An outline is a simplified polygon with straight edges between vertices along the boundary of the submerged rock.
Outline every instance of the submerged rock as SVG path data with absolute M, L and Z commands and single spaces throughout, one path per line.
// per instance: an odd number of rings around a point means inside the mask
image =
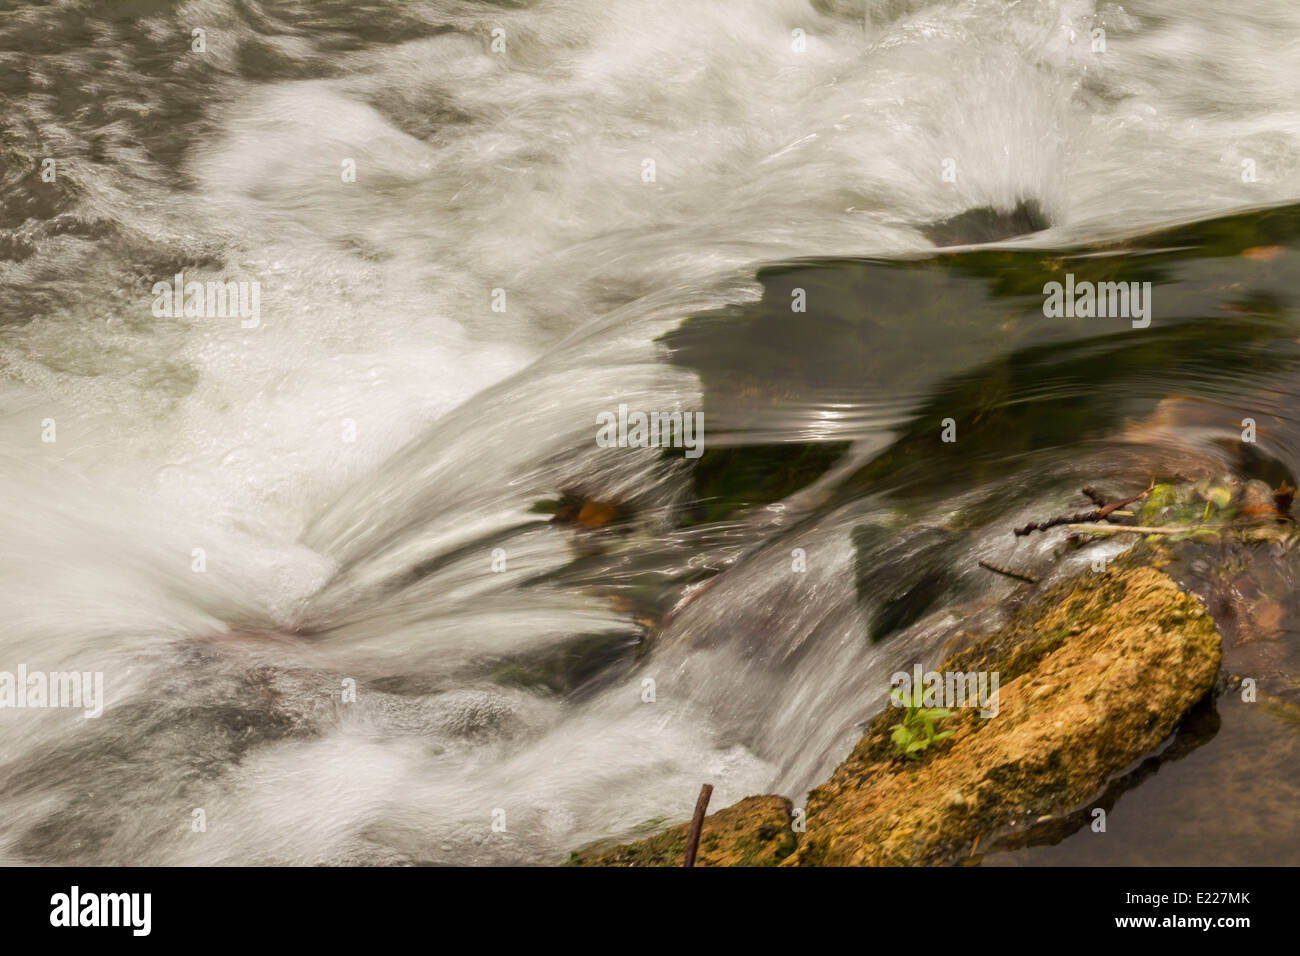
M 1050 221 L 1036 200 L 1020 200 L 1013 209 L 999 209 L 992 206 L 974 207 L 947 219 L 922 226 L 920 231 L 937 246 L 942 247 L 994 242 L 1042 231 L 1050 227 Z
M 1198 525 L 1227 529 L 1231 523 L 1244 527 L 1260 523 L 1257 519 L 1270 519 L 1275 522 L 1287 521 L 1295 490 L 1284 481 L 1275 490 L 1259 479 L 1243 481 L 1228 476 L 1217 480 L 1209 479 L 1155 484 L 1137 508 L 1136 523 L 1143 525 L 1183 525 L 1191 529 Z

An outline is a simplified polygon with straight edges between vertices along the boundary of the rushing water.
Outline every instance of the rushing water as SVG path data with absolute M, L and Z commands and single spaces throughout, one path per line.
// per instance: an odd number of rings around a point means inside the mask
M 1013 540 L 1011 526 L 1059 512 L 1085 482 L 1131 494 L 1153 474 L 1230 472 L 1276 480 L 1300 473 L 1297 381 L 1300 146 L 1300 8 L 1274 2 L 872 2 L 785 0 L 617 2 L 0 2 L 0 669 L 103 671 L 105 714 L 33 709 L 0 711 L 0 860 L 71 863 L 555 863 L 577 846 L 687 815 L 701 781 L 716 784 L 715 807 L 756 791 L 801 796 L 844 756 L 900 666 L 933 660 L 956 630 L 995 626 L 1014 583 L 980 570 L 978 558 L 1063 575 L 1093 553 L 1060 554 L 1060 537 Z M 1294 718 L 1266 719 L 1229 702 L 1185 728 L 1160 763 L 1117 780 L 1109 798 L 1125 839 L 1088 844 L 1086 831 L 1000 857 L 1012 862 L 1189 862 L 1283 862 L 1300 846 L 1294 814 L 1259 820 L 1299 795 Z M 1249 586 L 1184 577 L 1223 605 L 1227 668 L 1258 674 L 1278 699 L 1299 702 L 1290 563 L 1279 558 Z M 1155 285 L 1153 324 L 1043 317 L 1041 286 L 1064 271 Z M 594 421 L 617 407 L 705 412 L 705 459 L 596 445 Z M 261 320 L 154 315 L 154 283 L 185 277 L 259 283 Z M 625 521 L 585 530 L 538 512 L 565 494 L 619 504 Z M 1240 794 L 1241 820 L 1207 844 L 1198 835 L 1240 773 L 1265 784 Z M 1246 415 L 1261 422 L 1258 452 L 1237 442 Z M 944 417 L 957 421 L 957 443 L 937 440 Z M 934 251 L 989 238 L 997 248 Z

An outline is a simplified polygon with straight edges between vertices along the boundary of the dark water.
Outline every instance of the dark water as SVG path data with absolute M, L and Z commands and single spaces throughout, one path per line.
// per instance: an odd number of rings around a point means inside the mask
M 975 565 L 979 556 L 1038 577 L 1116 549 L 1097 544 L 1074 553 L 1060 534 L 1016 540 L 1009 532 L 1026 518 L 1087 509 L 1077 489 L 1091 483 L 1111 489 L 1110 500 L 1140 491 L 1147 477 L 1220 475 L 1295 483 L 1296 242 L 1300 211 L 1292 207 L 1204 222 L 1108 246 L 1043 253 L 970 252 L 906 262 L 810 262 L 767 270 L 761 304 L 695 319 L 667 337 L 675 361 L 698 365 L 716 419 L 731 423 L 739 441 L 754 441 L 784 415 L 807 417 L 807 408 L 849 409 L 818 442 L 750 445 L 711 453 L 728 462 L 724 474 L 750 489 L 763 486 L 757 476 L 786 475 L 790 488 L 820 479 L 811 514 L 784 535 L 792 545 L 831 516 L 852 528 L 858 601 L 870 609 L 869 634 L 906 643 L 931 618 L 956 608 L 963 628 L 981 617 L 960 615 L 1000 590 Z M 1163 751 L 1112 781 L 1100 803 L 1113 813 L 1107 834 L 1094 833 L 1077 817 L 1006 842 L 1050 843 L 986 857 L 995 864 L 1249 864 L 1293 862 L 1299 831 L 1286 807 L 1300 786 L 1294 758 L 1298 654 L 1294 624 L 1296 559 L 1282 546 L 1259 544 L 1185 549 L 1171 573 L 1208 603 L 1225 637 L 1224 670 L 1258 679 L 1269 700 L 1247 705 L 1231 692 L 1197 715 Z M 1123 274 L 1152 282 L 1163 320 L 1144 330 L 1115 319 L 1044 319 L 1040 284 L 1054 269 L 1105 282 Z M 912 413 L 891 426 L 895 438 L 849 468 L 847 449 L 880 426 L 854 415 L 910 405 Z M 791 287 L 812 289 L 821 308 L 794 328 L 783 313 Z M 704 468 L 708 490 L 723 493 L 706 508 L 718 520 L 734 489 Z M 816 449 L 837 449 L 832 481 L 815 473 Z M 1243 418 L 1267 424 L 1267 439 L 1241 441 Z M 958 441 L 941 442 L 942 420 L 955 419 Z

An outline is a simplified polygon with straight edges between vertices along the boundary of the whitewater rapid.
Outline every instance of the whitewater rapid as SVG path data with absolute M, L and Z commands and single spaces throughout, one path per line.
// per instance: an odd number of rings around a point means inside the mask
M 831 513 L 799 528 L 798 545 L 818 555 L 805 577 L 788 574 L 797 501 L 776 505 L 716 535 L 674 529 L 685 466 L 596 447 L 594 414 L 619 406 L 699 410 L 701 382 L 665 361 L 659 337 L 694 315 L 758 300 L 757 265 L 808 257 L 917 255 L 932 249 L 923 227 L 976 207 L 1037 203 L 1050 226 L 1017 243 L 1048 248 L 1295 198 L 1300 187 L 1300 9 L 1274 3 L 920 2 L 571 0 L 507 8 L 456 2 L 407 4 L 412 36 L 333 46 L 301 3 L 251 23 L 227 3 L 185 4 L 140 31 L 152 38 L 206 28 L 204 62 L 202 109 L 175 122 L 184 145 L 172 163 L 107 127 L 107 153 L 35 92 L 14 102 L 28 159 L 52 148 L 77 186 L 70 213 L 114 225 L 108 239 L 43 232 L 30 259 L 3 263 L 11 310 L 0 329 L 0 666 L 104 672 L 108 701 L 100 720 L 50 710 L 0 714 L 0 860 L 74 863 L 554 862 L 578 845 L 684 815 L 701 781 L 714 781 L 716 807 L 756 791 L 800 796 L 841 758 L 897 660 L 861 640 L 849 518 Z M 605 682 L 574 699 L 502 683 L 484 662 L 553 649 L 586 634 L 632 649 L 643 629 L 601 591 L 694 568 L 724 572 L 682 607 L 645 658 L 623 652 Z M 535 586 L 573 561 L 572 538 L 528 509 L 569 486 L 643 504 L 645 552 L 608 555 L 577 582 Z M 196 278 L 260 283 L 261 321 L 153 316 L 149 288 L 179 265 Z M 809 409 L 777 438 L 851 440 L 851 463 L 882 447 L 897 416 Z M 130 59 L 97 65 L 94 39 L 59 52 L 64 68 L 134 77 Z M 941 615 L 910 633 L 907 654 L 932 654 L 948 620 Z M 282 66 L 268 76 L 240 58 L 255 38 Z M 166 81 L 140 76 L 154 110 L 170 102 Z M 23 46 L 0 26 L 11 68 Z M 13 25 L 55 15 L 31 7 Z

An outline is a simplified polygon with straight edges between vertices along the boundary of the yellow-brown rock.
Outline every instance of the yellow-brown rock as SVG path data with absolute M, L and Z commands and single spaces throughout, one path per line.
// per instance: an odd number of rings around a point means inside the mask
M 999 673 L 998 714 L 982 719 L 974 708 L 954 711 L 940 726 L 954 735 L 922 752 L 915 762 L 899 756 L 889 738 L 904 712 L 888 707 L 871 721 L 866 734 L 828 781 L 808 794 L 805 833 L 791 832 L 791 801 L 775 796 L 750 797 L 705 819 L 697 865 L 786 865 L 825 866 L 958 864 L 1032 823 L 1082 807 L 1116 775 L 1162 744 L 1192 707 L 1215 687 L 1221 656 L 1221 639 L 1205 610 L 1156 567 L 1121 563 L 1102 573 L 1087 573 L 1038 597 L 1004 627 L 987 637 L 969 636 L 937 670 Z M 656 836 L 610 849 L 573 854 L 571 864 L 682 866 L 688 826 L 684 823 Z M 1162 560 L 1156 551 L 1141 560 Z
M 704 819 L 695 866 L 775 866 L 795 849 L 795 836 L 791 826 L 791 802 L 777 796 L 750 796 Z M 683 866 L 689 825 L 688 821 L 648 839 L 608 849 L 574 853 L 570 865 L 593 866 Z
M 999 712 L 984 720 L 972 710 L 957 712 L 942 725 L 956 734 L 913 764 L 894 757 L 887 736 L 899 713 L 882 713 L 828 782 L 809 794 L 806 835 L 785 865 L 940 865 L 960 862 L 970 856 L 978 837 L 985 841 L 1040 817 L 1072 809 L 1100 790 L 1109 778 L 1157 746 L 1215 683 L 1220 660 L 1220 637 L 1199 604 L 1157 569 L 1141 567 L 1084 575 L 1044 613 L 1028 615 L 945 662 L 939 670 L 1001 669 Z

